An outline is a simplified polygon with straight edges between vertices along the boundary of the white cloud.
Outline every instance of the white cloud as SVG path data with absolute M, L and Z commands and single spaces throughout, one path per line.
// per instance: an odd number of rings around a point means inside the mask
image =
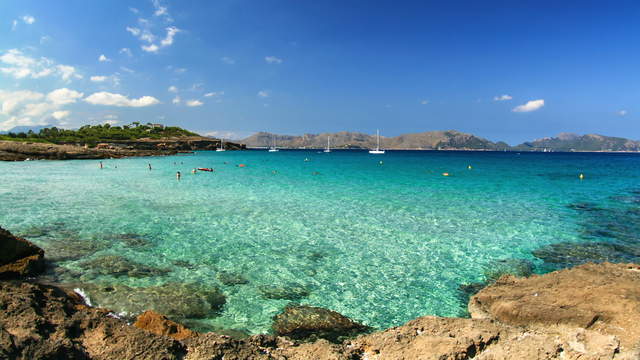
M 428 100 L 424 99 L 426 100 L 421 100 L 420 103 L 421 105 L 425 105 L 429 104 L 429 100 Z
M 505 94 L 504 95 L 496 96 L 492 99 L 495 101 L 505 101 L 512 100 L 512 96 Z
M 71 112 L 67 110 L 63 110 L 65 111 L 56 111 L 52 113 L 52 117 L 56 119 L 57 120 L 61 120 L 68 117 L 69 116 Z
M 628 114 L 628 111 L 626 110 L 621 110 L 616 113 L 620 116 L 624 116 Z
M 265 61 L 270 64 L 280 64 L 284 61 L 283 60 L 274 56 L 267 56 L 266 58 L 265 56 Z
M 172 103 L 177 105 L 181 103 L 181 98 L 178 96 L 176 96 L 172 101 Z
M 527 102 L 526 104 L 520 105 L 516 107 L 511 111 L 515 112 L 528 112 L 535 111 L 541 108 L 545 105 L 545 103 L 544 99 L 541 99 L 537 100 L 532 100 Z
M 39 41 L 41 45 L 49 42 L 53 39 L 51 37 L 47 35 L 42 35 L 44 36 L 41 36 Z
M 132 57 L 133 55 L 130 49 L 128 48 L 123 48 L 119 50 L 119 51 L 120 54 L 124 54 L 128 56 L 128 57 Z
M 30 78 L 37 79 L 53 75 L 58 75 L 63 80 L 68 81 L 72 78 L 83 78 L 78 74 L 73 66 L 65 65 L 56 65 L 54 61 L 44 57 L 38 59 L 30 57 L 24 54 L 19 50 L 15 49 L 11 49 L 0 55 L 0 73 L 10 76 L 16 79 Z
M 177 28 L 172 26 L 173 27 L 170 27 L 166 28 L 167 32 L 166 36 L 161 42 L 161 47 L 164 47 L 172 45 L 174 40 L 174 36 L 181 31 Z
M 26 24 L 33 24 L 36 20 L 33 16 L 27 15 L 26 15 L 22 17 L 23 22 Z
M 172 87 L 171 85 L 168 89 L 169 92 L 176 93 L 178 92 L 178 88 L 177 87 L 172 85 Z
M 262 90 L 257 93 L 257 94 L 260 98 L 261 97 L 265 98 L 270 96 L 270 95 L 269 91 L 266 90 Z
M 235 64 L 235 60 L 233 58 L 225 56 L 220 59 L 223 63 L 231 65 Z
M 123 95 L 114 93 L 106 92 L 97 92 L 85 98 L 84 101 L 91 104 L 95 105 L 99 105 L 123 107 L 142 107 L 151 106 L 160 103 L 159 100 L 151 96 L 143 96 L 137 99 L 130 99 Z
M 27 90 L 22 90 L 11 92 L 0 90 L 0 114 L 5 115 L 10 115 L 16 113 L 22 104 L 41 100 L 45 96 L 41 93 L 35 92 Z
M 184 73 L 188 70 L 185 68 L 177 68 L 176 70 L 175 68 L 175 73 L 180 74 Z
M 190 100 L 186 101 L 186 105 L 190 107 L 196 107 L 204 105 L 202 104 L 204 103 L 198 100 L 194 99 L 192 100 Z
M 16 20 L 14 20 L 13 19 L 12 24 L 11 30 L 14 31 L 16 30 L 18 23 L 18 21 Z
M 141 34 L 141 30 L 139 28 L 131 27 L 126 27 L 126 31 L 130 32 L 132 35 L 137 37 Z
M 154 11 L 154 16 L 158 17 L 162 16 L 166 22 L 173 22 L 173 20 L 170 15 L 166 6 L 161 5 L 159 0 L 153 0 L 152 3 L 153 3 Z
M 141 48 L 146 52 L 156 53 L 159 49 L 159 47 L 158 46 L 154 44 L 149 44 L 151 45 L 142 45 Z
M 120 69 L 125 72 L 130 73 L 130 74 L 135 73 L 135 71 L 129 68 L 122 66 L 121 65 Z
M 76 70 L 73 66 L 65 65 L 58 65 L 57 68 L 61 75 L 61 78 L 66 81 L 70 80 L 72 76 L 76 78 L 82 78 L 82 76 L 78 74 L 76 74 Z
M 90 79 L 93 82 L 103 82 L 107 80 L 109 78 L 106 76 L 91 76 Z
M 129 9 L 132 13 L 137 14 L 139 13 L 139 10 L 136 8 L 130 7 Z
M 224 95 L 224 91 L 219 91 L 217 92 L 210 92 L 203 95 L 206 97 L 215 97 Z
M 50 92 L 47 96 L 47 100 L 57 105 L 63 105 L 67 104 L 74 103 L 85 95 L 83 93 L 65 88 L 61 88 Z
M 100 63 L 101 62 L 111 62 L 111 59 L 107 58 L 104 54 L 101 54 L 98 59 Z

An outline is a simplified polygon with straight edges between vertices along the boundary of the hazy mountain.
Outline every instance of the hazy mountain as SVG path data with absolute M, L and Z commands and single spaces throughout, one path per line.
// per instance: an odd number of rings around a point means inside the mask
M 509 145 L 502 142 L 496 143 L 473 135 L 451 130 L 449 131 L 435 131 L 400 135 L 396 137 L 380 137 L 380 147 L 386 149 L 462 149 L 497 150 L 508 149 Z M 305 134 L 301 136 L 280 135 L 263 132 L 259 132 L 241 141 L 249 147 L 268 147 L 273 145 L 274 137 L 278 147 L 291 148 L 324 148 L 327 144 L 327 138 L 331 137 L 331 148 L 354 148 L 372 148 L 376 146 L 376 136 L 357 132 L 347 132 L 312 134 Z
M 580 135 L 568 133 L 562 133 L 554 137 L 548 137 L 524 143 L 514 147 L 514 150 L 537 151 L 544 151 L 544 149 L 552 151 L 640 151 L 640 142 L 618 137 L 611 137 L 594 134 Z
M 52 127 L 52 125 L 40 125 L 38 126 L 21 126 L 15 127 L 7 131 L 0 131 L 0 134 L 15 133 L 28 133 L 29 131 L 30 130 L 34 132 L 34 133 L 38 133 L 40 130 L 45 128 Z

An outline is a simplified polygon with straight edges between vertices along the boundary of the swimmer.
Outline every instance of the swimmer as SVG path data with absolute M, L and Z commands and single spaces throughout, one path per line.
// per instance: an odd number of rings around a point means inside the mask
M 305 158 L 304 161 L 306 162 L 310 161 L 309 158 Z
M 152 170 L 152 167 L 150 163 L 148 163 L 148 166 L 149 170 Z
M 179 170 L 176 174 L 176 177 L 178 181 L 181 179 L 181 173 Z
M 194 168 L 191 172 L 192 174 L 196 174 L 197 172 L 198 171 Z
M 277 174 L 278 173 L 277 170 L 273 170 L 272 173 L 273 174 Z
M 312 175 L 320 175 L 320 172 L 316 171 L 312 172 Z
M 103 169 L 103 164 L 101 160 L 99 163 L 99 168 L 102 169 Z
M 379 165 L 383 165 L 384 164 L 382 160 L 380 162 L 379 160 Z

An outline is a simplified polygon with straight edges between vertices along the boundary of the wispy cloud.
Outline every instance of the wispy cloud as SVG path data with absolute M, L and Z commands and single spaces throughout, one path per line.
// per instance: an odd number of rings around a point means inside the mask
M 36 79 L 56 75 L 65 81 L 69 81 L 73 78 L 82 78 L 82 75 L 78 74 L 74 66 L 58 64 L 57 66 L 53 60 L 43 57 L 38 59 L 27 56 L 19 50 L 15 49 L 11 49 L 0 56 L 0 73 L 10 76 L 16 79 L 31 78 Z
M 127 96 L 115 93 L 105 92 L 104 91 L 95 93 L 85 98 L 84 101 L 90 104 L 97 105 L 124 107 L 145 107 L 158 104 L 161 101 L 151 96 L 143 96 L 137 99 L 129 99 Z
M 429 104 L 429 100 L 423 99 L 425 100 L 421 100 L 420 103 L 421 105 L 425 105 Z
M 264 98 L 266 98 L 270 96 L 270 92 L 266 90 L 262 90 L 257 93 L 257 96 Z
M 496 96 L 492 99 L 495 101 L 505 101 L 512 100 L 512 96 L 506 94 L 502 94 L 504 95 Z
M 266 56 L 265 59 L 266 62 L 270 64 L 279 64 L 283 63 L 283 59 L 273 56 Z
M 132 57 L 133 55 L 130 49 L 128 48 L 121 48 L 119 51 L 120 54 L 124 54 L 128 56 L 128 57 Z
M 196 107 L 204 105 L 202 104 L 204 103 L 199 100 L 195 99 L 191 100 L 186 101 L 186 105 L 189 107 Z
M 70 111 L 60 109 L 66 105 L 77 102 L 83 95 L 83 93 L 65 88 L 60 88 L 45 94 L 28 90 L 10 91 L 0 90 L 0 104 L 2 104 L 0 111 L 0 130 L 8 130 L 16 126 L 29 126 L 50 124 L 55 122 L 59 122 L 70 115 Z
M 168 89 L 167 89 L 169 92 L 176 93 L 178 92 L 178 88 L 177 87 L 172 85 L 171 87 L 170 85 Z
M 225 56 L 220 59 L 223 63 L 231 65 L 235 64 L 235 60 L 233 58 Z
M 154 25 L 157 21 L 152 19 L 138 18 L 138 26 L 127 26 L 125 29 L 135 37 L 142 41 L 141 48 L 143 51 L 151 53 L 157 53 L 162 49 L 170 46 L 174 43 L 175 37 L 178 33 L 183 31 L 174 26 L 168 26 L 164 28 L 166 32 L 164 37 L 157 42 L 158 38 L 153 32 Z M 165 23 L 171 23 L 173 20 L 170 15 L 167 7 L 163 5 L 157 0 L 152 1 L 154 8 L 153 17 L 161 17 Z
M 628 113 L 628 111 L 626 110 L 620 110 L 616 113 L 620 116 L 626 116 Z
M 219 91 L 217 92 L 210 92 L 203 95 L 206 97 L 216 97 L 224 95 L 224 91 Z
M 30 25 L 34 23 L 35 23 L 36 19 L 32 16 L 30 15 L 26 15 L 22 17 L 23 22 Z
M 172 100 L 172 103 L 176 105 L 180 104 L 181 102 L 181 98 L 179 96 L 175 96 Z
M 516 107 L 511 111 L 515 112 L 530 112 L 535 111 L 541 108 L 545 105 L 545 103 L 544 99 L 541 99 L 537 100 L 532 100 L 527 102 L 526 104 L 520 105 Z
M 106 81 L 108 77 L 106 76 L 91 76 L 90 79 L 90 81 L 95 82 L 102 82 Z
M 101 62 L 111 62 L 111 59 L 110 59 L 103 54 L 101 54 L 98 59 L 100 63 Z

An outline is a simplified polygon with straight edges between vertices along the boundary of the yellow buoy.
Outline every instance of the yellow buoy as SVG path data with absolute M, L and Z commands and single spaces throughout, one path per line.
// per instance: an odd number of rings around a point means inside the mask
M 579 175 L 579 179 L 582 180 L 584 179 L 584 174 L 580 173 Z
M 472 167 L 471 165 L 468 165 L 468 168 L 469 170 L 473 168 Z

